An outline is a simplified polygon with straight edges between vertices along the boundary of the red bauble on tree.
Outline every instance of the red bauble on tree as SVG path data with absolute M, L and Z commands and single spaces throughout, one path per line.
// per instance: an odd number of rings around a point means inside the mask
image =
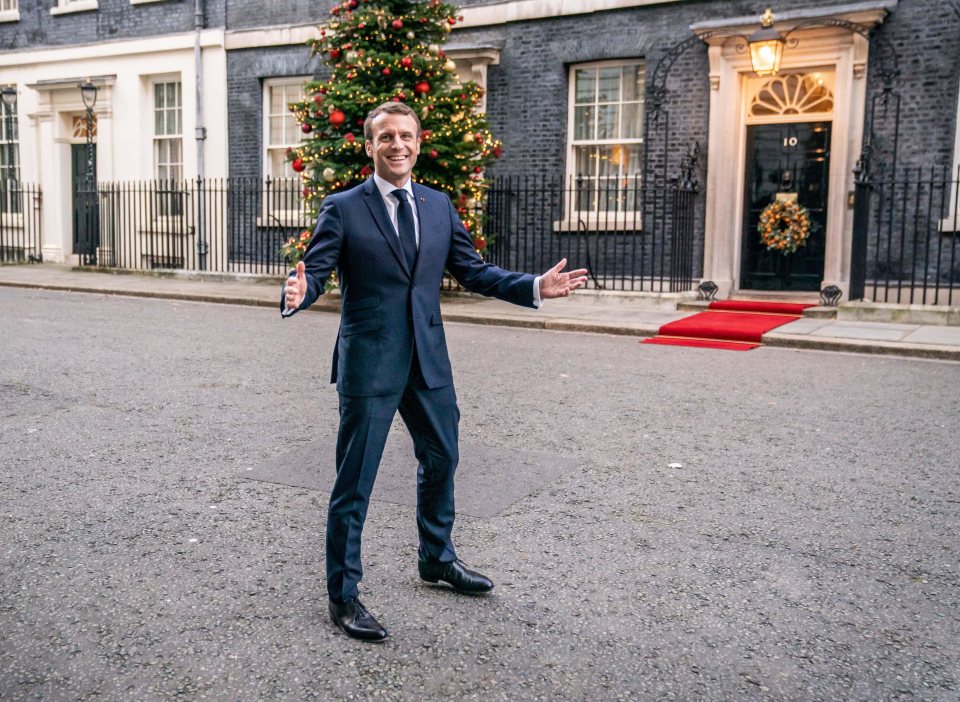
M 312 130 L 312 125 L 309 123 L 304 122 L 301 126 L 301 131 L 306 134 L 310 133 Z
M 346 117 L 345 113 L 338 109 L 333 109 L 330 113 L 328 118 L 331 125 L 335 127 L 339 127 L 345 121 Z
M 430 91 L 430 84 L 426 81 L 421 81 L 416 84 L 414 88 L 415 92 L 419 95 L 424 95 Z
M 292 163 L 291 166 L 293 170 L 299 173 L 305 169 L 305 166 L 301 158 L 297 157 Z
M 403 24 L 402 20 L 398 19 L 395 19 L 392 23 L 392 25 L 393 29 L 398 30 L 402 29 L 403 28 Z
M 412 66 L 412 60 L 410 57 L 406 56 L 401 59 L 401 64 L 404 68 L 408 68 Z

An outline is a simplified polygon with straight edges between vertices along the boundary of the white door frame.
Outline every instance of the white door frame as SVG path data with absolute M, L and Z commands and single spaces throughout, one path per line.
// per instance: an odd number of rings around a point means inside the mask
M 692 29 L 700 35 L 711 33 L 707 38 L 710 76 L 710 101 L 703 279 L 717 283 L 719 296 L 726 297 L 739 288 L 744 191 L 747 112 L 749 105 L 748 83 L 753 74 L 745 39 L 759 24 L 757 17 L 695 24 Z M 800 29 L 790 35 L 791 41 L 784 52 L 781 70 L 827 69 L 834 72 L 834 109 L 831 117 L 832 125 L 823 285 L 838 285 L 846 297 L 849 287 L 853 212 L 852 207 L 853 171 L 860 153 L 866 111 L 866 72 L 869 46 L 866 38 L 845 28 L 822 26 Z M 813 17 L 842 19 L 870 28 L 886 16 L 890 2 L 860 3 L 853 11 L 831 14 L 827 11 Z M 790 31 L 791 22 L 777 23 L 780 32 Z M 809 10 L 806 17 L 796 17 L 791 24 L 812 18 Z

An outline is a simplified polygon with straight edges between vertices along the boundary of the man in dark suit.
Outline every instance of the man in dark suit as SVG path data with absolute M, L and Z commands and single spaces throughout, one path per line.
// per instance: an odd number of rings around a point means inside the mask
M 342 293 L 341 323 L 333 358 L 332 378 L 339 395 L 340 424 L 336 450 L 337 475 L 329 503 L 326 544 L 327 579 L 330 617 L 348 636 L 368 640 L 383 640 L 388 633 L 358 600 L 358 585 L 362 577 L 361 532 L 389 428 L 398 409 L 413 439 L 418 466 L 417 516 L 420 578 L 431 583 L 444 582 L 463 593 L 476 594 L 492 590 L 493 582 L 459 563 L 451 538 L 454 515 L 454 474 L 458 459 L 458 410 L 440 311 L 439 294 L 445 267 L 469 291 L 530 307 L 539 307 L 543 299 L 566 296 L 585 283 L 585 269 L 564 273 L 565 259 L 541 276 L 509 272 L 482 261 L 447 195 L 410 181 L 420 148 L 420 123 L 415 113 L 406 104 L 390 102 L 373 109 L 364 123 L 366 152 L 374 161 L 375 175 L 355 189 L 325 197 L 306 255 L 286 280 L 280 308 L 285 317 L 310 306 L 323 293 L 325 280 L 336 269 Z

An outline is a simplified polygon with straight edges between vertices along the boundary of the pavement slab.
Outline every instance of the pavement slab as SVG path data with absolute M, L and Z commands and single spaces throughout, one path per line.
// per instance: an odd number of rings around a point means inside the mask
M 456 472 L 456 505 L 459 514 L 486 518 L 493 517 L 521 499 L 543 488 L 578 465 L 576 459 L 554 453 L 510 450 L 464 440 L 460 445 L 461 459 Z M 303 442 L 294 449 L 255 465 L 240 466 L 240 477 L 320 491 L 326 497 L 332 488 L 336 472 L 335 454 L 336 434 L 332 431 L 322 438 Z M 414 455 L 413 444 L 401 421 L 395 421 L 388 438 L 372 496 L 373 500 L 413 507 L 417 505 L 416 484 L 417 461 Z

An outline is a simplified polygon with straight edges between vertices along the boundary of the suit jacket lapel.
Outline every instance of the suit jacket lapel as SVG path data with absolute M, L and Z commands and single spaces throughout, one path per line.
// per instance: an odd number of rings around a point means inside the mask
M 428 253 L 428 249 L 433 242 L 433 238 L 431 235 L 430 224 L 437 218 L 431 218 L 427 212 L 427 200 L 423 191 L 420 185 L 413 183 L 414 201 L 416 208 L 416 213 L 419 225 L 419 232 L 420 236 L 419 241 L 418 255 L 416 260 L 414 274 L 420 267 L 420 263 Z
M 411 277 L 411 271 L 408 270 L 397 234 L 391 223 L 384 202 L 372 177 L 363 186 L 365 201 L 377 225 L 398 262 L 407 275 Z

